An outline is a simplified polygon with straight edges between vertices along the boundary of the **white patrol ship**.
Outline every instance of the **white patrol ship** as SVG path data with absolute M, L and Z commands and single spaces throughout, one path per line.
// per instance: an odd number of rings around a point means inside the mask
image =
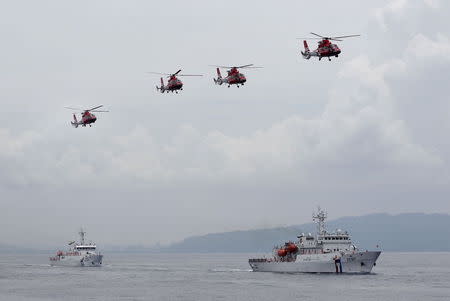
M 317 214 L 313 214 L 313 221 L 317 222 L 318 232 L 316 236 L 302 233 L 298 238 L 298 242 L 287 242 L 283 245 L 274 247 L 273 254 L 273 258 L 263 258 L 249 259 L 249 263 L 253 271 L 264 272 L 307 273 L 370 273 L 375 265 L 381 251 L 360 251 L 352 242 L 348 233 L 339 229 L 332 233 L 326 230 L 325 225 L 326 213 L 319 208 Z
M 96 245 L 93 243 L 85 243 L 85 236 L 86 232 L 81 229 L 79 233 L 80 237 L 80 243 L 76 245 L 75 241 L 69 242 L 70 250 L 66 252 L 62 251 L 57 251 L 56 256 L 50 257 L 50 264 L 53 266 L 69 266 L 92 267 L 97 267 L 102 265 L 102 261 L 103 255 L 96 252 Z

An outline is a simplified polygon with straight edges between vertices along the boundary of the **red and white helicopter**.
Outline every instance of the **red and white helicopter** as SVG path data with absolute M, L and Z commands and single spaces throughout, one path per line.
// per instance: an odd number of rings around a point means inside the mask
M 324 57 L 328 57 L 329 61 L 331 61 L 331 57 L 338 57 L 341 52 L 341 50 L 337 45 L 330 42 L 330 40 L 335 41 L 341 41 L 345 38 L 361 36 L 359 35 L 352 35 L 333 37 L 325 37 L 312 32 L 310 33 L 318 37 L 314 38 L 304 38 L 303 45 L 304 43 L 305 52 L 301 52 L 301 53 L 305 59 L 309 59 L 313 56 L 319 57 L 319 61 Z M 311 52 L 305 39 L 319 39 L 318 48 Z
M 163 77 L 161 77 L 161 85 L 160 87 L 156 86 L 156 89 L 160 91 L 162 93 L 171 91 L 172 92 L 178 93 L 178 90 L 183 90 L 183 83 L 176 77 L 183 76 L 193 76 L 197 77 L 200 76 L 204 76 L 202 75 L 183 74 L 179 74 L 181 71 L 181 69 L 176 72 L 172 74 L 153 72 L 148 72 L 148 73 L 161 75 L 165 75 L 168 77 L 168 81 L 167 85 L 164 85 Z
M 65 108 L 73 110 L 81 111 L 81 119 L 82 120 L 78 121 L 75 113 L 73 113 L 73 117 L 74 121 L 70 123 L 76 128 L 81 125 L 81 126 L 86 127 L 86 125 L 92 126 L 93 125 L 91 124 L 96 122 L 97 118 L 92 112 L 108 112 L 110 111 L 98 110 L 96 109 L 103 107 L 103 105 L 101 105 L 90 109 L 84 110 L 76 108 L 69 107 L 65 107 Z
M 229 87 L 234 84 L 239 88 L 240 85 L 244 85 L 245 81 L 246 83 L 246 78 L 244 74 L 240 73 L 238 69 L 244 69 L 242 68 L 252 69 L 263 68 L 261 67 L 257 67 L 252 64 L 248 64 L 248 65 L 229 67 L 231 66 L 222 66 L 210 65 L 216 67 L 218 77 L 213 79 L 215 84 L 221 85 L 224 84 L 228 84 L 228 88 Z M 231 70 L 227 70 L 227 75 L 224 79 L 221 75 L 219 67 L 220 68 L 226 68 Z

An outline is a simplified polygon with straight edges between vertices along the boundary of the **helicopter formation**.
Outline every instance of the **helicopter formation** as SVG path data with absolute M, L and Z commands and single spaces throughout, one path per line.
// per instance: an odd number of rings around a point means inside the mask
M 338 45 L 329 41 L 343 41 L 344 38 L 357 37 L 361 35 L 351 35 L 331 37 L 327 37 L 311 32 L 315 37 L 311 38 L 299 38 L 303 40 L 304 51 L 300 51 L 303 58 L 308 60 L 312 57 L 318 57 L 319 61 L 326 56 L 330 62 L 332 57 L 338 57 L 342 52 Z M 238 66 L 223 66 L 209 65 L 215 67 L 216 67 L 217 77 L 212 79 L 216 85 L 226 85 L 229 89 L 233 84 L 238 88 L 246 83 L 247 79 L 245 75 L 238 70 L 243 69 L 258 69 L 264 67 L 255 66 L 251 63 L 246 65 Z M 204 75 L 200 74 L 181 74 L 181 68 L 176 73 L 170 73 L 148 72 L 146 73 L 166 76 L 168 80 L 165 86 L 163 77 L 160 77 L 160 86 L 156 85 L 156 90 L 161 93 L 178 92 L 183 90 L 183 82 L 177 77 L 200 77 Z M 69 107 L 64 108 L 79 111 L 82 119 L 78 120 L 75 113 L 73 113 L 73 121 L 70 123 L 76 128 L 79 126 L 86 127 L 87 125 L 92 126 L 92 124 L 96 122 L 97 118 L 92 112 L 109 112 L 102 110 L 97 110 L 104 105 L 100 105 L 89 109 L 81 109 Z M 317 49 L 311 51 L 308 46 L 307 39 L 319 40 Z M 227 76 L 222 77 L 220 70 L 221 69 L 227 69 Z

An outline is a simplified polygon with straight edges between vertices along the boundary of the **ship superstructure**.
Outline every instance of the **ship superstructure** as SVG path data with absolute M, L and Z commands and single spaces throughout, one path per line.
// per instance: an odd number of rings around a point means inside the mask
M 82 228 L 79 233 L 80 237 L 80 241 L 78 244 L 74 241 L 69 242 L 70 247 L 69 251 L 57 251 L 56 256 L 50 257 L 50 265 L 69 266 L 79 266 L 83 267 L 90 266 L 94 267 L 102 265 L 103 254 L 97 253 L 97 248 L 95 244 L 91 242 L 89 243 L 85 243 L 85 233 Z
M 290 241 L 281 246 L 275 246 L 273 250 L 273 258 L 263 258 L 249 259 L 249 263 L 253 271 L 286 272 L 334 273 L 370 273 L 378 258 L 382 251 L 360 251 L 352 242 L 348 232 L 338 229 L 333 232 L 327 232 L 325 224 L 327 213 L 319 208 L 318 212 L 313 215 L 313 219 L 317 224 L 317 234 L 315 235 L 302 233 L 296 242 Z

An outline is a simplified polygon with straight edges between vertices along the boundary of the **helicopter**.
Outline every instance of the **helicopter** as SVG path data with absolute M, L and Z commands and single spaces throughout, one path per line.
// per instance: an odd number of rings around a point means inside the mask
M 240 73 L 238 69 L 244 69 L 242 68 L 252 69 L 263 68 L 261 67 L 257 67 L 252 64 L 248 64 L 248 65 L 229 67 L 231 66 L 222 66 L 210 65 L 216 67 L 217 73 L 217 78 L 213 78 L 215 84 L 220 85 L 224 84 L 228 84 L 228 88 L 232 85 L 234 84 L 239 88 L 241 84 L 243 86 L 246 81 L 246 76 L 242 73 Z M 221 75 L 220 68 L 224 68 L 231 69 L 227 71 L 227 75 L 224 79 Z
M 302 56 L 306 59 L 310 59 L 312 56 L 316 56 L 319 58 L 319 62 L 323 57 L 328 57 L 328 60 L 331 61 L 331 57 L 338 57 L 341 52 L 341 50 L 337 45 L 330 42 L 330 40 L 335 41 L 341 41 L 345 38 L 361 36 L 359 35 L 352 35 L 333 37 L 325 37 L 315 33 L 311 32 L 310 34 L 317 36 L 316 38 L 304 38 L 303 45 L 304 43 L 305 52 L 301 51 Z M 320 40 L 318 43 L 318 47 L 315 51 L 310 51 L 306 39 L 316 39 Z
M 81 119 L 82 120 L 78 121 L 75 113 L 73 113 L 73 117 L 74 121 L 70 123 L 76 128 L 81 125 L 81 126 L 86 127 L 86 125 L 92 126 L 92 123 L 96 123 L 97 117 L 93 114 L 90 112 L 108 112 L 110 111 L 98 110 L 96 109 L 103 107 L 103 105 L 101 105 L 90 109 L 84 110 L 76 108 L 69 107 L 65 107 L 65 108 L 73 110 L 82 111 L 81 114 Z
M 178 94 L 178 90 L 183 90 L 183 83 L 176 77 L 181 76 L 204 76 L 202 75 L 183 74 L 179 74 L 181 71 L 181 69 L 176 72 L 172 74 L 153 72 L 147 72 L 153 74 L 164 75 L 168 77 L 168 81 L 167 85 L 164 85 L 163 77 L 161 77 L 161 85 L 160 87 L 156 86 L 157 91 L 159 91 L 162 93 L 166 92 L 168 93 L 169 91 L 174 92 Z

